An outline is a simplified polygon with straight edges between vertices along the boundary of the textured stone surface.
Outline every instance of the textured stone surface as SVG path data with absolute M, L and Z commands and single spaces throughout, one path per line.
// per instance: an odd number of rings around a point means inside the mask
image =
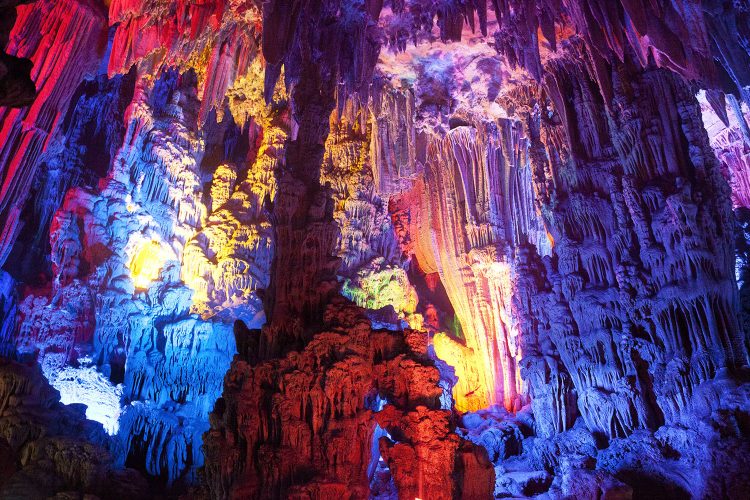
M 489 495 L 493 484 L 492 468 L 488 460 L 464 458 L 457 467 L 454 462 L 461 439 L 452 432 L 451 411 L 440 410 L 439 372 L 423 352 L 411 350 L 408 341 L 409 332 L 372 330 L 363 310 L 338 297 L 328 308 L 321 333 L 316 334 L 303 350 L 274 360 L 258 362 L 252 344 L 257 342 L 258 330 L 239 333 L 251 338 L 237 340 L 247 351 L 241 350 L 226 377 L 225 390 L 211 416 L 212 427 L 205 439 L 207 463 L 205 472 L 211 496 L 241 498 L 322 495 L 329 487 L 345 491 L 348 498 L 367 497 L 369 482 L 374 481 L 373 468 L 379 459 L 384 462 L 400 495 L 405 497 L 452 498 L 464 489 Z M 485 452 L 470 447 L 460 455 Z M 454 472 L 466 480 L 452 480 Z
M 0 49 L 0 106 L 19 107 L 31 104 L 36 94 L 34 83 L 31 79 L 31 62 L 27 59 L 12 56 Z M 5 48 L 11 31 L 16 21 L 16 7 L 26 2 L 22 0 L 4 1 L 0 6 L 0 44 L 0 48 Z
M 458 2 L 174 0 L 36 1 L 0 21 L 10 34 L 6 53 L 30 59 L 38 97 L 29 107 L 0 109 L 0 259 L 5 265 L 0 286 L 0 354 L 39 367 L 68 406 L 32 403 L 57 441 L 23 448 L 0 439 L 0 466 L 15 473 L 0 476 L 0 487 L 38 482 L 38 495 L 100 493 L 102 473 L 119 479 L 123 465 L 145 472 L 153 491 L 223 498 L 488 498 L 492 495 L 593 498 L 747 496 L 747 417 L 748 289 L 748 58 L 750 9 L 745 1 L 522 0 Z M 49 413 L 76 414 L 68 434 L 49 422 Z M 37 371 L 23 374 L 27 390 L 51 391 Z M 76 403 L 115 437 L 91 431 Z M 58 463 L 68 453 L 80 476 Z M 7 86 L 0 65 L 0 100 Z
M 0 496 L 7 498 L 47 498 L 59 494 L 68 494 L 77 498 L 85 494 L 111 498 L 148 498 L 147 482 L 135 470 L 117 468 L 109 450 L 112 446 L 100 424 L 87 420 L 83 415 L 83 405 L 61 405 L 58 393 L 47 382 L 38 368 L 0 359 L 0 448 L 2 452 L 0 482 Z
M 0 243 L 0 261 L 4 263 L 23 224 L 21 214 L 38 170 L 37 160 L 49 141 L 50 137 L 60 126 L 72 95 L 83 78 L 92 74 L 98 66 L 100 57 L 106 45 L 106 14 L 102 5 L 94 1 L 71 0 L 62 2 L 48 1 L 35 2 L 18 7 L 16 21 L 7 40 L 6 51 L 13 56 L 29 59 L 33 64 L 31 77 L 37 89 L 37 97 L 30 105 L 19 108 L 0 107 L 0 172 L 3 178 L 1 219 L 3 227 L 3 237 Z M 5 37 L 1 37 L 0 44 L 5 45 Z M 7 9 L 4 2 L 0 8 Z M 2 23 L 7 22 L 4 15 Z
M 221 379 L 235 350 L 231 324 L 237 316 L 253 321 L 260 305 L 251 302 L 252 283 L 236 283 L 228 271 L 221 275 L 229 282 L 220 289 L 232 299 L 217 302 L 225 309 L 211 310 L 205 322 L 195 311 L 204 312 L 204 301 L 193 301 L 195 282 L 180 279 L 194 265 L 184 247 L 209 220 L 209 210 L 203 198 L 200 164 L 205 144 L 196 125 L 198 110 L 194 74 L 167 71 L 152 88 L 140 80 L 136 83 L 135 96 L 125 114 L 127 127 L 122 144 L 113 157 L 113 166 L 95 188 L 83 186 L 72 188 L 53 217 L 50 231 L 52 283 L 33 291 L 19 304 L 20 322 L 14 346 L 19 356 L 37 360 L 50 381 L 62 391 L 72 391 L 65 366 L 79 367 L 85 357 L 103 376 L 100 398 L 122 399 L 119 422 L 117 461 L 134 465 L 167 482 L 192 481 L 195 468 L 201 465 L 200 438 L 208 425 L 207 416 L 221 390 Z M 237 305 L 236 289 L 246 299 Z M 218 319 L 214 313 L 223 311 L 227 314 Z

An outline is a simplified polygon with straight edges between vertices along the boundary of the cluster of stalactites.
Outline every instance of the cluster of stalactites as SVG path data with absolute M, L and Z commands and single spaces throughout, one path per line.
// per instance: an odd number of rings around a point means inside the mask
M 17 57 L 7 54 L 4 50 L 16 17 L 16 7 L 22 4 L 24 0 L 15 0 L 10 2 L 5 2 L 0 9 L 0 17 L 4 20 L 0 30 L 0 76 L 0 106 L 15 107 L 27 106 L 31 103 L 36 95 L 35 85 L 30 76 L 32 65 L 28 59 Z
M 63 122 L 68 104 L 81 80 L 95 71 L 106 33 L 105 14 L 99 5 L 90 2 L 41 0 L 30 4 L 18 6 L 18 16 L 5 46 L 6 36 L 0 37 L 0 46 L 15 56 L 30 59 L 33 64 L 31 77 L 37 87 L 37 98 L 28 106 L 20 108 L 0 108 L 0 174 L 3 178 L 0 217 L 4 237 L 0 243 L 0 264 L 5 262 L 23 226 L 21 213 L 32 189 L 39 166 L 39 159 L 47 144 L 49 136 L 57 131 Z
M 549 51 L 555 52 L 561 40 L 565 40 L 574 32 L 580 35 L 591 50 L 596 78 L 607 103 L 613 96 L 613 83 L 604 66 L 609 62 L 618 61 L 622 62 L 631 57 L 643 68 L 652 63 L 671 70 L 688 79 L 697 80 L 709 88 L 719 88 L 720 73 L 725 72 L 735 87 L 722 90 L 744 94 L 743 88 L 750 84 L 749 55 L 742 47 L 747 47 L 750 30 L 747 23 L 748 6 L 737 2 L 730 4 L 714 0 L 699 2 L 636 2 L 621 0 L 506 0 L 495 3 L 499 28 L 495 35 L 498 50 L 507 56 L 511 63 L 525 68 L 540 82 L 544 74 L 544 60 Z M 539 39 L 538 32 L 544 36 L 546 44 Z
M 211 415 L 211 429 L 204 438 L 207 463 L 205 471 L 208 488 L 215 498 L 309 497 L 326 498 L 333 496 L 367 497 L 373 477 L 371 463 L 383 460 L 400 496 L 443 499 L 460 497 L 462 492 L 473 498 L 488 498 L 494 483 L 492 466 L 476 458 L 477 448 L 463 441 L 454 433 L 449 411 L 440 408 L 439 372 L 428 358 L 426 338 L 422 332 L 373 330 L 361 309 L 339 297 L 330 303 L 323 320 L 324 331 L 313 338 L 304 349 L 280 358 L 256 363 L 257 331 L 236 330 L 239 353 L 228 375 L 224 394 Z M 388 432 L 377 433 L 375 423 Z
M 524 356 L 520 373 L 529 384 L 539 434 L 551 435 L 568 427 L 579 412 L 590 429 L 611 436 L 625 436 L 636 430 L 679 421 L 689 412 L 693 394 L 722 368 L 733 369 L 747 362 L 734 310 L 737 298 L 734 284 L 729 193 L 700 123 L 700 109 L 687 83 L 679 75 L 661 69 L 643 70 L 631 62 L 595 65 L 583 44 L 566 47 L 566 64 L 554 60 L 545 68 L 549 77 L 535 104 L 525 103 L 532 110 L 525 126 L 531 143 L 535 187 L 547 228 L 555 242 L 552 259 L 540 259 L 532 246 L 517 254 L 513 296 Z M 604 70 L 613 84 L 612 108 L 601 104 L 607 98 L 597 80 Z M 556 116 L 548 120 L 538 110 L 548 108 L 543 96 L 549 96 Z
M 502 142 L 480 127 L 454 126 L 445 138 L 432 141 L 414 130 L 421 104 L 409 90 L 378 93 L 373 101 L 372 157 L 377 188 L 391 195 L 392 220 L 404 252 L 415 257 L 426 274 L 438 272 L 466 335 L 466 347 L 450 343 L 449 337 L 439 336 L 435 348 L 456 367 L 459 381 L 453 392 L 459 410 L 508 400 L 521 378 L 529 385 L 540 435 L 551 435 L 568 429 L 580 413 L 589 428 L 610 435 L 627 435 L 635 429 L 678 421 L 689 409 L 693 392 L 723 367 L 739 367 L 747 360 L 733 309 L 737 301 L 732 278 L 733 265 L 728 192 L 700 124 L 699 110 L 684 76 L 712 84 L 715 70 L 705 38 L 710 20 L 727 19 L 735 13 L 702 12 L 687 20 L 669 6 L 647 8 L 650 21 L 621 5 L 602 15 L 599 2 L 554 2 L 552 12 L 565 12 L 564 23 L 581 27 L 576 37 L 548 18 L 513 24 L 509 20 L 540 16 L 533 2 L 504 2 L 500 8 L 500 48 L 515 64 L 533 65 L 541 83 L 505 90 L 502 104 L 521 118 L 522 125 L 505 124 L 502 133 L 519 139 Z M 541 57 L 537 44 L 518 43 L 525 52 L 509 55 L 513 40 L 502 38 L 533 25 L 534 38 L 540 25 L 556 51 L 555 38 L 567 38 L 554 57 Z M 696 39 L 679 50 L 668 40 L 686 32 L 692 23 L 699 23 Z M 605 20 L 617 26 L 606 36 L 592 27 Z M 670 56 L 670 50 L 684 51 L 683 58 Z M 512 291 L 493 285 L 511 283 Z
M 201 124 L 205 123 L 212 109 L 221 111 L 225 96 L 235 81 L 242 76 L 259 53 L 258 40 L 261 31 L 260 10 L 253 0 L 213 0 L 202 2 L 190 2 L 182 0 L 155 0 L 151 2 L 135 2 L 131 0 L 113 0 L 109 7 L 109 22 L 112 29 L 111 52 L 107 65 L 109 75 L 126 72 L 134 65 L 138 65 L 141 73 L 145 75 L 157 72 L 164 67 L 179 67 L 183 72 L 192 69 L 198 77 L 198 95 L 201 101 L 199 120 Z
M 526 154 L 528 143 L 519 132 L 518 125 L 511 121 L 504 121 L 497 125 L 464 126 L 453 129 L 444 140 L 436 140 L 429 146 L 425 178 L 435 259 L 440 277 L 463 328 L 468 349 L 451 348 L 444 342 L 437 344 L 439 356 L 442 352 L 458 367 L 459 391 L 454 390 L 457 407 L 462 410 L 473 409 L 491 404 L 501 404 L 510 409 L 520 408 L 522 390 L 517 365 L 521 355 L 511 309 L 511 248 L 522 241 L 539 240 L 540 223 L 534 204 Z M 465 381 L 471 378 L 469 366 L 478 367 L 479 376 L 475 387 L 465 387 Z M 455 359 L 455 355 L 470 356 L 466 359 Z

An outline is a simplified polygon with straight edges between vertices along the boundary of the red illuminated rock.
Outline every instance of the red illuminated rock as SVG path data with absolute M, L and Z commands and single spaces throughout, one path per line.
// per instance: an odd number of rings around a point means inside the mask
M 482 498 L 497 495 L 608 497 L 733 494 L 747 489 L 746 471 L 731 459 L 747 450 L 748 389 L 742 382 L 747 363 L 747 316 L 734 279 L 744 288 L 748 273 L 748 130 L 743 106 L 748 100 L 748 6 L 738 1 L 541 0 L 364 2 L 127 0 L 100 3 L 41 1 L 20 7 L 7 52 L 33 60 L 39 99 L 26 109 L 0 110 L 0 223 L 0 262 L 33 246 L 49 282 L 15 301 L 11 280 L 3 280 L 2 352 L 40 361 L 46 374 L 76 369 L 88 353 L 107 387 L 123 382 L 118 461 L 135 463 L 167 485 L 191 483 L 202 462 L 201 436 L 205 433 L 205 488 L 212 497 L 366 498 Z M 72 443 L 73 465 L 90 452 Z M 81 79 L 106 66 L 108 72 L 81 86 Z M 33 212 L 52 227 L 32 230 Z M 694 93 L 704 86 L 703 118 Z M 238 353 L 222 382 L 233 351 L 232 329 Z M 66 447 L 53 445 L 54 464 Z M 107 23 L 112 49 L 104 54 Z M 368 312 L 337 296 L 344 293 Z
M 454 434 L 450 411 L 440 410 L 439 372 L 420 352 L 411 350 L 408 342 L 409 332 L 373 331 L 362 310 L 342 299 L 335 299 L 327 309 L 323 331 L 314 336 L 304 349 L 273 360 L 254 363 L 258 355 L 251 350 L 259 331 L 239 331 L 238 344 L 249 350 L 241 350 L 226 378 L 225 392 L 211 416 L 212 428 L 204 439 L 207 461 L 205 470 L 211 494 L 218 497 L 255 498 L 271 490 L 272 496 L 297 495 L 302 492 L 347 491 L 355 498 L 366 496 L 372 479 L 372 466 L 381 456 L 391 471 L 400 495 L 406 497 L 451 498 L 463 488 L 489 496 L 494 483 L 492 467 L 480 451 Z M 388 432 L 378 439 L 375 425 Z M 459 445 L 464 447 L 459 459 L 455 458 Z
M 106 44 L 106 15 L 101 4 L 92 0 L 70 0 L 60 1 L 43 0 L 18 7 L 18 16 L 11 32 L 6 50 L 11 55 L 30 59 L 33 64 L 31 77 L 37 89 L 37 97 L 31 105 L 23 108 L 0 108 L 0 172 L 3 178 L 0 194 L 2 209 L 0 216 L 4 236 L 0 242 L 0 262 L 5 262 L 22 224 L 20 217 L 38 168 L 37 160 L 62 121 L 70 99 L 80 82 L 95 71 Z
M 16 57 L 6 54 L 4 50 L 10 33 L 16 20 L 16 7 L 24 3 L 24 0 L 5 1 L 0 6 L 0 55 L 0 106 L 15 107 L 28 106 L 36 95 L 36 89 L 30 76 L 31 70 L 31 62 L 27 59 Z
M 159 71 L 164 65 L 185 68 L 191 67 L 198 73 L 201 104 L 199 119 L 203 124 L 212 108 L 222 108 L 224 97 L 237 78 L 241 77 L 258 53 L 256 38 L 260 31 L 260 12 L 258 6 L 245 0 L 166 1 L 147 2 L 140 0 L 112 0 L 109 9 L 109 22 L 115 29 L 108 69 L 110 75 L 128 71 L 133 64 L 143 64 L 141 71 L 145 73 Z

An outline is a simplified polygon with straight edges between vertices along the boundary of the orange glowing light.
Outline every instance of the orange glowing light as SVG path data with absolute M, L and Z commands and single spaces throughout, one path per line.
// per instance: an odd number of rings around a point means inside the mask
M 551 233 L 548 232 L 550 231 L 545 231 L 546 233 L 547 238 L 550 244 L 551 248 L 554 248 L 555 244 L 554 238 Z

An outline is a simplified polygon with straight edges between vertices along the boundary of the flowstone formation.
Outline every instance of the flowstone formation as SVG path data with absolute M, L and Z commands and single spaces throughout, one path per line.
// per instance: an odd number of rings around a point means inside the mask
M 18 357 L 35 356 L 51 383 L 64 393 L 73 389 L 59 379 L 65 375 L 64 366 L 73 365 L 88 370 L 81 358 L 90 359 L 111 384 L 102 383 L 101 398 L 116 394 L 110 431 L 117 431 L 123 447 L 121 458 L 128 463 L 145 465 L 146 471 L 172 482 L 203 461 L 198 447 L 207 416 L 220 389 L 220 377 L 228 367 L 234 348 L 231 320 L 202 321 L 191 310 L 192 289 L 180 280 L 180 257 L 187 241 L 207 221 L 208 209 L 201 200 L 203 187 L 198 166 L 204 145 L 194 126 L 198 108 L 194 77 L 167 72 L 149 93 L 137 82 L 134 99 L 126 112 L 129 125 L 108 176 L 100 181 L 96 191 L 80 187 L 71 189 L 53 218 L 50 232 L 53 278 L 48 295 L 32 293 L 20 305 L 20 324 L 15 343 Z
M 0 249 L 0 496 L 34 498 L 186 496 L 192 498 L 746 498 L 750 492 L 750 386 L 748 366 L 750 315 L 750 6 L 744 1 L 519 0 L 459 1 L 38 0 L 0 2 Z
M 36 94 L 36 90 L 30 76 L 31 66 L 29 59 L 19 58 L 0 50 L 0 105 L 10 107 L 18 107 L 30 104 Z M 0 46 L 5 47 L 8 41 L 9 35 L 16 20 L 16 12 L 15 8 L 24 2 L 21 0 L 17 1 L 4 2 L 0 7 L 0 14 L 3 20 L 0 30 Z

